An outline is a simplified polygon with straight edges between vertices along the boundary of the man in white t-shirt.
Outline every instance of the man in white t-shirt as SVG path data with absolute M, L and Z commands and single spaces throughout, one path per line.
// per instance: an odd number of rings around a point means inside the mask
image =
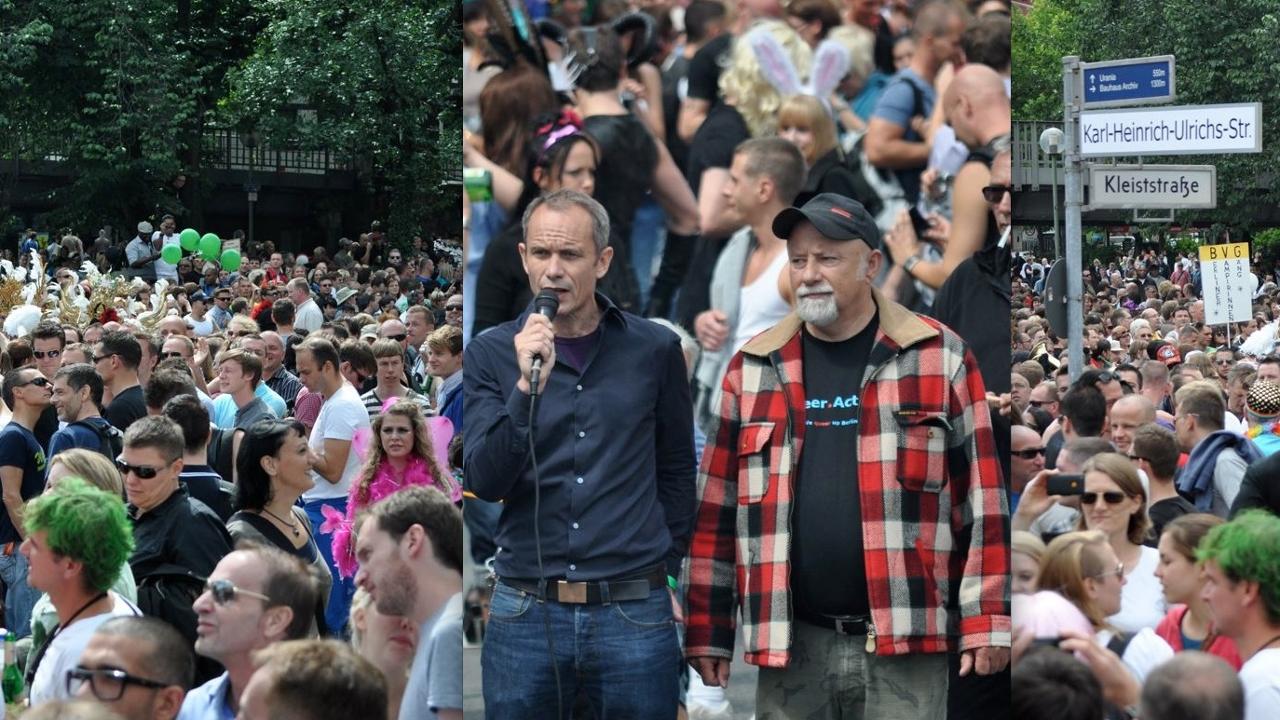
M 303 494 L 304 506 L 314 528 L 321 528 L 325 520 L 323 508 L 328 507 L 345 517 L 350 485 L 360 472 L 360 459 L 352 449 L 352 441 L 357 431 L 370 429 L 369 415 L 357 391 L 339 372 L 340 359 L 337 349 L 326 338 L 309 338 L 296 348 L 295 357 L 299 380 L 312 392 L 320 394 L 325 399 L 310 435 L 309 444 L 315 456 L 312 466 L 315 486 Z M 343 578 L 333 560 L 331 533 L 317 532 L 316 541 L 334 578 L 326 611 L 326 622 L 331 632 L 341 634 L 346 625 L 354 586 L 351 578 Z
M 448 498 L 434 488 L 412 486 L 393 493 L 373 506 L 357 535 L 356 555 L 361 565 L 356 580 L 370 594 L 380 614 L 404 616 L 420 627 L 417 649 L 399 712 L 399 720 L 462 719 L 462 516 Z
M 28 584 L 47 593 L 57 613 L 58 627 L 47 640 L 34 646 L 28 665 L 29 696 L 33 706 L 52 699 L 69 699 L 65 678 L 67 671 L 76 666 L 94 631 L 112 616 L 142 614 L 134 604 L 109 589 L 127 564 L 133 545 L 132 530 L 119 491 L 111 493 L 76 479 L 65 479 L 27 504 L 23 518 L 27 535 L 20 548 L 29 563 Z
M 1260 720 L 1280 717 L 1280 579 L 1275 571 L 1275 558 L 1280 556 L 1280 519 L 1264 510 L 1251 510 L 1212 530 L 1200 544 L 1197 555 L 1203 564 L 1204 582 L 1201 594 L 1209 607 L 1215 629 L 1233 640 L 1244 663 L 1239 674 L 1245 693 L 1245 720 Z
M 288 296 L 295 307 L 294 327 L 309 332 L 316 332 L 324 321 L 323 313 L 311 296 L 310 288 L 305 278 L 294 278 L 287 284 Z
M 161 220 L 159 228 L 152 235 L 153 247 L 160 252 L 165 246 L 174 245 L 180 245 L 180 239 L 176 229 L 176 221 L 172 215 L 165 215 Z M 178 282 L 177 265 L 168 263 L 161 258 L 154 262 L 157 280 L 164 279 L 172 283 Z

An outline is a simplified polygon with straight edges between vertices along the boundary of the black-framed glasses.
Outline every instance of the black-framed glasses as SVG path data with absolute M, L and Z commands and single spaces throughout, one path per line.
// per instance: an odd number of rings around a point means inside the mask
M 32 379 L 15 386 L 17 388 L 25 387 L 31 385 L 38 387 L 46 387 L 50 385 L 50 381 L 42 375 L 38 375 Z
M 1124 501 L 1127 497 L 1124 493 L 1116 491 L 1108 491 L 1103 493 L 1091 492 L 1085 492 L 1081 494 L 1081 503 L 1085 505 L 1092 505 L 1097 503 L 1100 497 L 1109 505 L 1115 505 Z
M 110 353 L 103 355 L 94 355 L 94 364 L 98 363 L 108 359 L 117 354 L 118 353 Z
M 142 465 L 132 465 L 127 463 L 121 458 L 116 458 L 115 463 L 116 467 L 122 476 L 126 476 L 131 472 L 139 478 L 146 480 L 155 478 L 158 473 L 164 470 L 167 465 L 159 468 Z
M 1011 455 L 1022 458 L 1023 459 L 1030 460 L 1042 455 L 1046 452 L 1044 447 L 1040 447 L 1038 448 L 1030 448 L 1022 450 L 1011 450 Z
M 982 189 L 983 196 L 986 201 L 993 204 L 1001 202 L 1005 194 L 1011 192 L 1012 188 L 1008 185 L 988 185 Z
M 266 595 L 238 587 L 229 580 L 225 579 L 207 580 L 204 589 L 210 593 L 217 605 L 224 605 L 233 602 L 238 595 L 244 595 L 262 600 L 269 605 L 273 601 Z
M 69 695 L 75 697 L 87 681 L 93 695 L 98 700 L 104 702 L 113 702 L 120 699 L 129 684 L 156 690 L 166 688 L 168 684 L 136 676 L 115 668 L 100 668 L 92 669 L 77 665 L 66 673 L 66 688 Z
M 48 351 L 33 351 L 34 357 L 38 359 L 53 358 L 58 358 L 61 354 L 61 350 L 52 350 Z

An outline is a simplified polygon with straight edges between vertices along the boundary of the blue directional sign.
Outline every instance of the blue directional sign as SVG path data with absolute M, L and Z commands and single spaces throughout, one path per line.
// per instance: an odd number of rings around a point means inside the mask
M 1081 64 L 1082 95 L 1085 108 L 1094 108 L 1169 103 L 1175 99 L 1175 59 L 1173 55 L 1158 56 Z

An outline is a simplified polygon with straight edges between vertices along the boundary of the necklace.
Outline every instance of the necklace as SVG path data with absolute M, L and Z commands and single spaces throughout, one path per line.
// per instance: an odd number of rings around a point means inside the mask
M 268 509 L 264 507 L 262 511 L 280 523 L 288 527 L 293 536 L 296 538 L 300 537 L 300 530 L 299 530 L 296 522 L 290 522 L 283 519 L 273 513 Z

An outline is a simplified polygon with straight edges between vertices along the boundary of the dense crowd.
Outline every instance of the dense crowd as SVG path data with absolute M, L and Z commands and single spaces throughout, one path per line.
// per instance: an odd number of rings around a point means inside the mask
M 1045 289 L 1049 264 L 1028 254 L 1015 258 L 1012 270 L 1012 391 L 1006 411 L 1011 420 L 1015 593 L 1016 655 L 1028 651 L 1014 670 L 1014 710 L 1048 717 L 1164 717 L 1265 718 L 1280 712 L 1280 586 L 1275 559 L 1280 549 L 1280 499 L 1272 488 L 1280 460 L 1272 457 L 1280 443 L 1280 356 L 1276 356 L 1275 282 L 1252 276 L 1253 309 L 1248 321 L 1208 326 L 1199 258 L 1158 243 L 1139 243 L 1111 262 L 1091 261 L 1083 267 L 1084 368 L 1069 369 L 1064 328 L 1050 326 Z M 1032 644 L 1057 645 L 1074 653 L 1076 659 L 1036 648 Z
M 1008 308 L 1010 179 L 1010 7 L 1008 2 L 775 0 L 527 3 L 527 15 L 500 2 L 465 1 L 463 67 L 466 260 L 464 340 L 469 348 L 490 332 L 525 343 L 537 291 L 554 290 L 563 306 L 589 286 L 602 312 L 649 318 L 679 336 L 693 398 L 696 457 L 678 472 L 692 474 L 720 425 L 726 377 L 751 339 L 785 324 L 810 290 L 776 221 L 787 209 L 823 207 L 858 227 L 837 239 L 861 238 L 876 255 L 870 270 L 877 305 L 928 314 L 956 332 L 972 353 L 994 409 L 1009 388 L 1003 365 L 1007 337 L 989 318 Z M 552 484 L 541 502 L 549 517 L 535 565 L 495 537 L 516 541 L 515 517 L 537 524 L 534 508 L 513 508 L 512 474 L 505 467 L 494 478 L 467 478 L 505 506 L 468 496 L 466 516 L 478 584 L 468 597 L 482 615 L 492 582 L 502 589 L 503 551 L 515 587 L 541 572 L 543 544 L 559 542 L 577 503 Z M 568 192 L 594 197 L 606 216 L 592 226 L 601 248 L 582 257 L 568 238 L 545 247 L 531 244 L 538 206 L 593 208 Z M 719 717 L 731 712 L 723 689 L 702 684 L 710 675 L 688 672 L 690 717 Z M 497 687 L 485 679 L 486 710 L 491 718 L 518 712 L 510 696 L 540 697 L 545 688 Z M 663 497 L 677 566 L 688 540 L 677 527 L 690 508 L 676 507 L 676 491 Z M 577 344 L 555 337 L 556 354 L 576 370 L 595 342 L 589 328 Z M 477 442 L 506 438 L 505 421 L 522 406 L 517 396 L 503 413 L 482 419 Z M 989 705 L 953 681 L 955 713 L 982 713 Z M 547 551 L 552 581 L 579 577 L 556 549 Z M 507 393 L 493 374 L 473 381 L 484 392 Z M 486 342 L 480 355 L 504 373 L 510 369 Z M 591 263 L 591 284 L 572 276 L 579 262 Z M 960 675 L 958 640 L 951 639 L 952 677 Z M 585 689 L 578 707 L 604 702 Z M 591 466 L 607 456 L 587 453 L 580 465 Z M 585 580 L 608 579 L 608 569 L 597 569 Z M 1004 455 L 1004 427 L 993 433 Z M 607 473 L 630 474 L 630 467 L 601 469 Z M 484 637 L 480 621 L 468 637 Z M 500 651 L 485 647 L 486 664 Z M 768 662 L 748 651 L 748 663 Z
M 108 228 L 90 245 L 66 230 L 55 240 L 28 230 L 0 263 L 0 374 L 0 577 L 4 590 L 4 625 L 19 642 L 8 659 L 24 670 L 26 683 L 4 684 L 9 706 L 31 717 L 94 717 L 105 709 L 126 720 L 163 718 L 394 717 L 461 717 L 461 488 L 456 476 L 462 425 L 462 301 L 459 248 L 444 241 L 390 243 L 380 227 L 304 254 L 245 239 L 179 233 L 173 216 L 139 222 L 128 240 L 114 240 Z

